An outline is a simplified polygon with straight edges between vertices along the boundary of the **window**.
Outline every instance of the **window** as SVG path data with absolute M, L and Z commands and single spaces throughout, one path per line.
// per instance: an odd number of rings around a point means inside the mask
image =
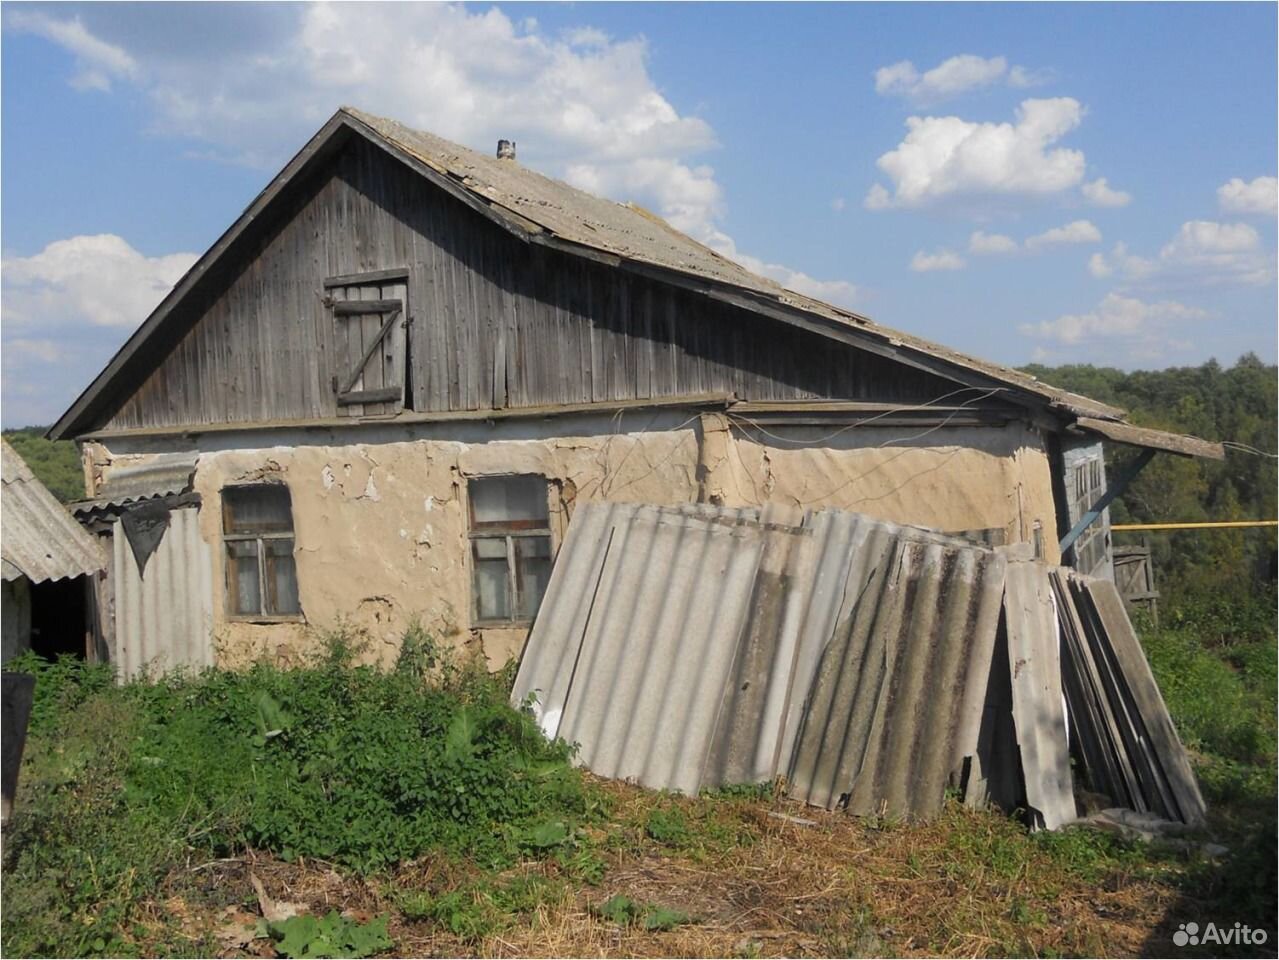
M 535 475 L 513 475 L 470 479 L 468 485 L 470 512 L 470 532 L 473 566 L 473 610 L 476 624 L 526 624 L 532 621 L 546 588 L 551 568 L 551 544 L 548 510 L 548 490 L 545 478 Z
M 226 551 L 227 612 L 232 617 L 298 619 L 300 612 L 294 556 L 294 539 L 290 493 L 282 483 L 228 487 L 222 491 L 223 538 Z
M 1071 506 L 1070 516 L 1072 524 L 1082 518 L 1104 494 L 1104 465 L 1101 456 L 1095 455 L 1079 463 L 1074 469 L 1074 501 Z M 1103 524 L 1097 520 L 1073 544 L 1074 567 L 1082 573 L 1091 574 L 1106 560 L 1108 543 L 1107 533 Z

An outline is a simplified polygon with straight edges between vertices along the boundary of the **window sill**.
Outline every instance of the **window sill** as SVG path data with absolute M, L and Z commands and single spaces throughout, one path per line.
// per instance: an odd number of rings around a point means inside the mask
M 480 630 L 489 629 L 529 629 L 532 625 L 534 620 L 511 621 L 483 621 L 473 622 L 472 629 Z
M 300 615 L 278 616 L 245 615 L 226 614 L 225 618 L 227 622 L 254 624 L 306 624 L 305 616 Z

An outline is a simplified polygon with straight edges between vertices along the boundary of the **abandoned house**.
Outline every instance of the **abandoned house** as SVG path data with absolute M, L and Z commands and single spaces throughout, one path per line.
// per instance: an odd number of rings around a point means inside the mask
M 1130 426 L 1121 411 L 1051 387 L 1017 371 L 968 357 L 782 288 L 688 238 L 645 210 L 596 198 L 521 166 L 508 148 L 493 158 L 354 109 L 340 109 L 167 296 L 49 432 L 81 443 L 87 490 L 76 514 L 106 543 L 107 573 L 98 594 L 103 647 L 124 671 L 298 656 L 314 633 L 344 620 L 368 632 L 380 657 L 391 658 L 409 622 L 480 651 L 496 666 L 520 653 L 575 506 L 586 501 L 840 509 L 1001 545 L 1029 544 L 1035 556 L 1104 575 L 1111 560 L 1104 508 L 1126 477 L 1108 483 L 1101 457 L 1103 439 L 1143 447 L 1137 466 L 1155 452 L 1221 457 L 1221 446 Z
M 105 563 L 98 542 L 71 517 L 67 510 L 39 480 L 8 442 L 0 439 L 0 564 L 2 575 L 3 646 L 0 661 L 6 663 L 21 652 L 32 650 L 49 657 L 64 653 L 80 656 L 96 657 L 95 645 L 100 632 L 95 629 L 96 593 Z

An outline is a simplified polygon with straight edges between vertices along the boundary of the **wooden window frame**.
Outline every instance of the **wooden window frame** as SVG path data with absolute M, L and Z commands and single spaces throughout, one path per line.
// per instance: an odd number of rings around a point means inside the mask
M 528 628 L 534 619 L 518 617 L 519 600 L 517 556 L 515 547 L 517 540 L 542 538 L 546 539 L 552 563 L 554 558 L 554 539 L 550 524 L 550 482 L 543 474 L 523 473 L 477 475 L 468 479 L 467 509 L 468 533 L 468 563 L 470 567 L 471 615 L 473 627 L 480 629 L 511 628 Z M 547 513 L 543 521 L 524 520 L 490 524 L 476 529 L 473 505 L 469 485 L 477 481 L 509 479 L 518 477 L 535 477 L 544 484 Z M 479 540 L 502 540 L 505 544 L 506 576 L 509 603 L 513 616 L 509 618 L 483 618 L 479 611 L 479 593 L 475 584 L 475 542 Z
M 227 490 L 251 490 L 275 487 L 282 487 L 289 493 L 290 511 L 290 527 L 288 531 L 260 531 L 256 533 L 229 533 L 225 531 L 228 506 L 224 495 L 221 499 L 224 578 L 224 614 L 228 620 L 239 622 L 266 623 L 292 623 L 305 622 L 300 600 L 300 590 L 298 600 L 299 611 L 294 614 L 268 614 L 263 612 L 268 595 L 267 580 L 266 541 L 287 540 L 296 542 L 296 529 L 292 514 L 292 496 L 286 484 L 260 483 L 229 484 L 222 488 L 223 495 Z M 233 610 L 237 587 L 231 582 L 232 565 L 229 561 L 227 545 L 234 542 L 256 542 L 259 600 L 259 613 L 242 613 Z M 294 546 L 295 584 L 297 580 L 296 559 L 296 546 Z

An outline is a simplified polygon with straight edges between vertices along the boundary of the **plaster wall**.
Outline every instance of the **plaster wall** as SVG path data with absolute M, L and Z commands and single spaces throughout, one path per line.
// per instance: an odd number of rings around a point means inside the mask
M 369 660 L 392 662 L 404 630 L 415 618 L 438 639 L 483 655 L 494 669 L 522 650 L 525 628 L 472 630 L 466 479 L 493 474 L 534 473 L 546 476 L 554 548 L 559 544 L 577 501 L 599 499 L 666 504 L 702 500 L 743 507 L 771 502 L 811 508 L 834 506 L 896 521 L 955 531 L 1002 527 L 1008 542 L 1031 541 L 1035 524 L 1054 530 L 1050 470 L 1041 435 L 1027 426 L 943 429 L 907 441 L 901 437 L 920 430 L 864 428 L 767 428 L 770 435 L 717 414 L 670 410 L 656 415 L 590 418 L 436 428 L 365 425 L 325 431 L 236 432 L 189 438 L 101 441 L 85 451 L 99 463 L 144 462 L 150 457 L 197 443 L 200 452 L 193 488 L 201 495 L 200 531 L 212 554 L 214 577 L 214 646 L 218 663 L 235 666 L 263 656 L 294 663 L 316 640 L 316 632 L 344 621 L 367 636 Z M 226 485 L 258 481 L 285 482 L 291 491 L 299 595 L 306 622 L 266 623 L 229 618 L 224 611 L 221 491 Z

